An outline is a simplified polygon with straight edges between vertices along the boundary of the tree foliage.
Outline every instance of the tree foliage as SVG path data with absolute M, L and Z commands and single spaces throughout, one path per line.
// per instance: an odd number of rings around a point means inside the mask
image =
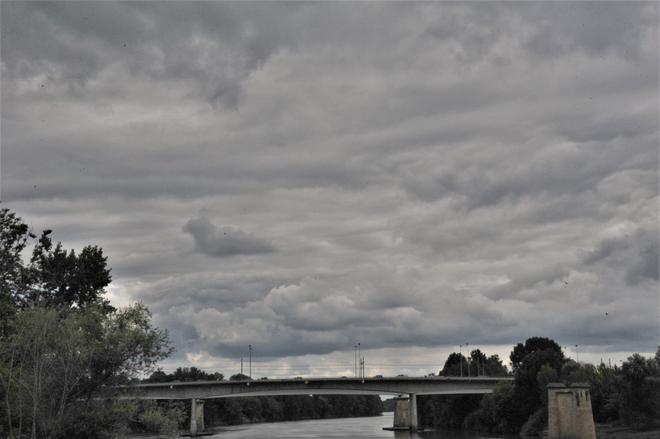
M 660 348 L 654 358 L 645 358 L 636 353 L 619 367 L 609 367 L 602 363 L 597 366 L 566 359 L 559 345 L 551 339 L 534 337 L 515 345 L 510 357 L 514 370 L 514 382 L 500 385 L 492 394 L 484 396 L 473 412 L 465 416 L 463 426 L 468 429 L 488 433 L 538 433 L 547 423 L 547 410 L 546 385 L 552 382 L 562 382 L 566 384 L 581 382 L 589 383 L 594 419 L 598 422 L 617 422 L 639 429 L 651 428 L 660 424 Z
M 161 382 L 184 381 L 220 381 L 224 379 L 224 375 L 218 372 L 210 373 L 204 371 L 196 367 L 179 367 L 172 374 L 168 374 L 159 369 L 149 376 L 144 382 Z
M 117 311 L 104 297 L 105 290 L 111 279 L 106 257 L 98 246 L 86 246 L 78 253 L 53 243 L 50 230 L 43 231 L 38 239 L 18 216 L 6 209 L 0 210 L 0 437 L 23 438 L 102 438 L 125 430 L 136 415 L 139 404 L 107 398 L 115 396 L 112 386 L 126 383 L 153 369 L 156 362 L 168 355 L 171 351 L 166 333 L 152 326 L 150 312 L 140 303 Z M 29 260 L 23 253 L 28 246 L 34 247 Z M 153 414 L 149 420 L 159 419 Z
M 71 431 L 81 412 L 95 412 L 90 406 L 97 406 L 99 397 L 115 396 L 110 386 L 127 383 L 170 353 L 166 333 L 150 326 L 148 310 L 141 304 L 107 314 L 99 309 L 72 310 L 63 314 L 58 310 L 41 305 L 23 310 L 16 315 L 15 332 L 0 342 L 0 382 L 3 388 L 7 430 L 16 437 L 27 435 L 46 438 L 67 437 L 83 437 Z M 85 437 L 94 437 L 93 432 L 85 431 Z
M 511 364 L 514 372 L 522 365 L 524 359 L 531 353 L 548 351 L 552 354 L 548 356 L 555 356 L 558 362 L 562 362 L 564 359 L 564 355 L 560 346 L 553 340 L 543 337 L 531 337 L 526 340 L 524 344 L 520 343 L 514 346 L 513 350 L 510 355 Z
M 448 357 L 443 367 L 439 372 L 440 376 L 506 376 L 508 372 L 498 355 L 494 355 L 488 356 L 478 349 L 474 349 L 470 354 L 468 358 L 459 353 L 451 353 Z
M 619 415 L 622 421 L 639 429 L 650 428 L 660 423 L 660 367 L 655 359 L 645 358 L 637 353 L 624 362 L 618 375 L 618 391 Z
M 110 270 L 107 265 L 107 259 L 100 248 L 96 246 L 86 246 L 78 253 L 74 250 L 65 250 L 61 243 L 53 243 L 50 230 L 44 230 L 38 238 L 15 213 L 3 207 L 0 211 L 0 316 L 7 322 L 17 310 L 40 304 L 51 307 L 66 308 L 84 308 L 88 306 L 96 306 L 107 312 L 114 310 L 104 297 L 105 289 L 111 281 Z M 30 244 L 34 247 L 28 263 L 24 262 L 23 252 Z

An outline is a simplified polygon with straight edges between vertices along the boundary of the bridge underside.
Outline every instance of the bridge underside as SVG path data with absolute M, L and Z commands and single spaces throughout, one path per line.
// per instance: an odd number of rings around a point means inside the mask
M 208 393 L 198 396 L 198 399 L 212 399 L 225 398 L 248 397 L 277 396 L 314 395 L 389 395 L 396 396 L 405 394 L 405 392 L 386 390 L 352 389 L 335 389 L 307 388 L 305 389 L 273 390 L 261 390 L 249 391 L 226 394 L 218 394 Z M 417 393 L 417 395 L 447 395 L 470 394 L 483 394 L 492 393 L 492 390 L 482 389 L 469 389 L 465 390 L 451 390 Z M 184 399 L 189 399 L 173 395 L 156 395 L 149 393 L 141 395 L 137 394 L 123 397 L 123 399 L 169 400 Z
M 203 413 L 203 400 L 221 398 L 294 395 L 387 395 L 404 396 L 408 398 L 400 398 L 395 415 L 395 428 L 409 428 L 415 430 L 418 425 L 416 396 L 421 395 L 437 395 L 482 394 L 491 393 L 499 382 L 511 380 L 507 378 L 450 378 L 446 377 L 420 378 L 397 377 L 393 378 L 339 379 L 309 379 L 237 381 L 179 382 L 144 384 L 122 388 L 124 394 L 120 398 L 130 399 L 169 400 L 191 400 L 191 436 L 196 436 L 199 426 L 204 426 Z
M 125 397 L 141 399 L 204 399 L 249 396 L 262 396 L 328 394 L 364 395 L 373 394 L 407 395 L 411 394 L 429 395 L 483 394 L 492 392 L 498 383 L 507 379 L 480 378 L 476 379 L 424 378 L 415 379 L 411 378 L 386 379 L 324 379 L 290 380 L 220 381 L 196 382 L 179 382 L 144 384 L 123 388 Z

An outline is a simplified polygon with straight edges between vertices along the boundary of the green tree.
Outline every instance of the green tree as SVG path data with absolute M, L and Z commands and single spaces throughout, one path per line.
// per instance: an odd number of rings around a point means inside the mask
M 622 421 L 627 424 L 640 429 L 650 428 L 660 422 L 660 368 L 655 360 L 650 358 L 647 359 L 638 354 L 634 354 L 622 365 L 618 379 L 619 405 L 619 414 Z
M 443 367 L 439 372 L 439 375 L 444 376 L 461 376 L 461 372 L 465 375 L 467 375 L 467 359 L 462 354 L 453 352 L 448 357 Z
M 127 383 L 152 368 L 157 361 L 171 353 L 166 332 L 151 327 L 149 311 L 142 305 L 138 304 L 127 308 L 109 313 L 99 307 L 63 311 L 41 305 L 23 310 L 15 315 L 15 333 L 0 340 L 0 384 L 3 390 L 6 413 L 5 424 L 11 437 L 52 438 L 101 437 L 119 421 L 113 414 L 122 413 L 128 405 L 121 402 L 101 401 L 97 398 L 117 396 L 112 386 Z M 81 415 L 90 418 L 93 413 L 96 417 L 95 421 L 79 422 Z
M 51 237 L 52 230 L 44 230 L 38 239 L 20 217 L 3 207 L 0 211 L 0 317 L 3 322 L 8 322 L 18 309 L 40 304 L 61 308 L 99 306 L 106 312 L 111 312 L 113 308 L 103 296 L 111 278 L 106 258 L 101 249 L 95 246 L 85 246 L 78 255 L 74 250 L 65 250 L 60 243 L 54 244 Z M 29 262 L 25 265 L 23 252 L 28 245 L 33 245 L 33 251 Z
M 139 427 L 142 427 L 145 431 L 152 432 L 156 432 L 169 438 L 175 438 L 179 437 L 178 433 L 180 424 L 185 420 L 185 411 L 180 404 L 174 403 L 159 403 L 153 401 L 149 401 L 141 409 L 138 419 Z
M 189 368 L 187 367 L 182 368 L 180 367 L 176 369 L 174 373 L 168 374 L 159 369 L 154 372 L 144 382 L 160 382 L 183 381 L 220 381 L 224 379 L 224 375 L 218 372 L 210 373 L 204 371 L 193 366 Z
M 16 299 L 19 292 L 25 290 L 26 274 L 21 254 L 27 245 L 30 238 L 36 238 L 29 231 L 28 226 L 14 213 L 3 207 L 0 211 L 0 336 L 5 335 L 10 331 L 12 319 L 16 312 Z
M 564 359 L 564 355 L 560 346 L 553 340 L 543 337 L 531 337 L 526 340 L 525 343 L 518 343 L 514 348 L 510 355 L 511 364 L 515 372 L 521 365 L 525 357 L 533 352 L 550 350 L 556 353 L 562 363 Z

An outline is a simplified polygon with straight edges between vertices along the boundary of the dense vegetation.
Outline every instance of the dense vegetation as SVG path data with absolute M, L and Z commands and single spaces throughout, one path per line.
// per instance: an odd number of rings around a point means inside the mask
M 151 326 L 149 311 L 139 303 L 124 309 L 114 309 L 103 296 L 111 279 L 110 272 L 100 247 L 86 246 L 79 254 L 51 241 L 51 230 L 45 230 L 38 239 L 21 219 L 7 209 L 0 210 L 0 437 L 21 438 L 100 438 L 113 436 L 128 429 L 132 422 L 162 431 L 171 429 L 171 418 L 182 415 L 175 410 L 170 412 L 154 404 L 129 402 L 110 399 L 115 394 L 111 386 L 127 383 L 150 370 L 156 362 L 170 353 L 167 334 Z M 33 250 L 29 259 L 24 258 L 23 251 L 31 246 Z
M 419 397 L 420 416 L 422 425 L 453 429 L 461 428 L 488 433 L 511 433 L 536 434 L 547 425 L 546 385 L 551 382 L 562 382 L 567 383 L 584 382 L 590 385 L 593 411 L 596 422 L 614 422 L 640 429 L 648 429 L 660 424 L 660 349 L 654 358 L 644 358 L 636 353 L 620 366 L 611 367 L 601 364 L 597 366 L 576 362 L 566 358 L 560 346 L 552 340 L 541 337 L 534 337 L 515 346 L 510 356 L 514 383 L 501 385 L 493 394 L 482 397 L 469 395 L 446 397 Z M 467 375 L 468 366 L 476 370 L 476 358 L 484 359 L 481 353 L 467 358 L 455 353 L 450 355 L 440 374 L 447 376 L 456 376 L 461 374 L 456 362 L 463 361 L 463 376 Z M 494 355 L 490 371 L 485 365 L 486 375 L 490 375 L 492 370 L 502 373 L 503 367 Z

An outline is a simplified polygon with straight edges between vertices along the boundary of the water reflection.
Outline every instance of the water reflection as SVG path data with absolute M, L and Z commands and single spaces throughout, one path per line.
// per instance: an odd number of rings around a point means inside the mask
M 376 417 L 315 420 L 304 421 L 255 424 L 226 427 L 215 431 L 213 435 L 204 437 L 215 439 L 335 439 L 343 438 L 358 439 L 377 439 L 381 438 L 400 439 L 486 439 L 482 436 L 469 436 L 437 431 L 412 432 L 406 431 L 387 431 L 382 428 L 392 426 L 392 413 L 386 413 L 382 416 Z

